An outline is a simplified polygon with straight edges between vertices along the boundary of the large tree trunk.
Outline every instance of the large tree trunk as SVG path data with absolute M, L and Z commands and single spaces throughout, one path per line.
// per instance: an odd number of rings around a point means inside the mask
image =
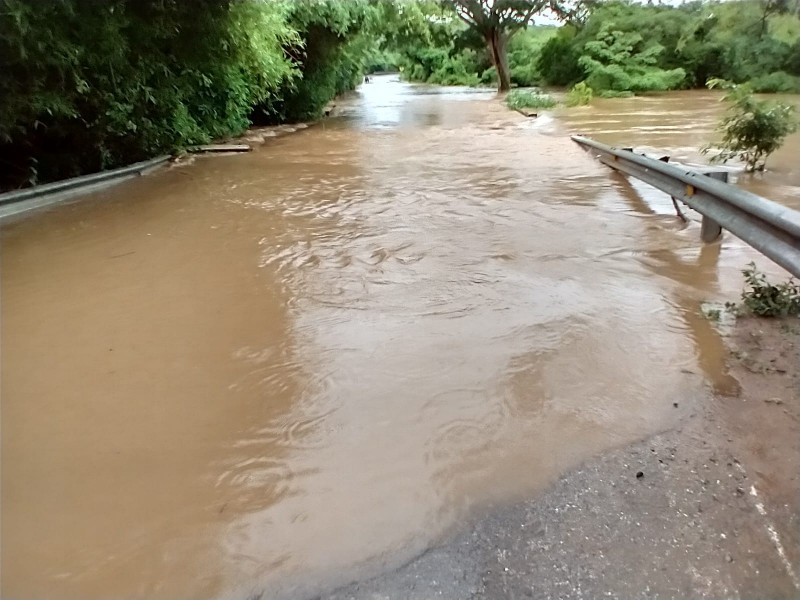
M 506 92 L 510 90 L 510 76 L 507 57 L 507 38 L 505 34 L 493 28 L 486 36 L 486 43 L 491 56 L 492 62 L 496 69 L 498 78 L 498 90 L 501 92 Z

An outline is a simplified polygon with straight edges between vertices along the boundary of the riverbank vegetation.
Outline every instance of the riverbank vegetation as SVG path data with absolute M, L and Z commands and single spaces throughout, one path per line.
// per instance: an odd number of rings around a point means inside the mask
M 621 96 L 650 91 L 703 87 L 711 77 L 749 85 L 756 92 L 800 92 L 800 0 L 734 0 L 727 2 L 688 2 L 676 7 L 611 0 L 579 1 L 566 4 L 541 0 L 238 0 L 108 0 L 104 2 L 3 0 L 0 26 L 0 189 L 11 189 L 113 167 L 240 133 L 252 123 L 269 124 L 316 119 L 333 97 L 355 87 L 366 72 L 399 71 L 406 80 L 447 85 L 482 85 L 499 87 L 576 86 L 567 98 L 569 104 L 586 104 L 594 96 Z
M 508 93 L 506 97 L 506 103 L 509 108 L 516 110 L 525 108 L 540 109 L 547 109 L 555 107 L 557 103 L 550 95 L 532 92 L 528 90 L 522 90 L 516 89 Z

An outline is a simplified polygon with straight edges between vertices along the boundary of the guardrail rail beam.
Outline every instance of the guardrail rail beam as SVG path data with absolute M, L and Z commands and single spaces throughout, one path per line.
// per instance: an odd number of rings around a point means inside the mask
M 594 151 L 600 161 L 616 170 L 638 179 L 670 195 L 677 207 L 677 201 L 682 202 L 702 215 L 701 238 L 706 242 L 717 240 L 723 228 L 735 235 L 790 272 L 793 276 L 800 277 L 800 212 L 762 197 L 727 184 L 727 172 L 704 173 L 635 153 L 630 148 L 618 149 L 582 136 L 572 136 L 571 139 L 583 147 Z

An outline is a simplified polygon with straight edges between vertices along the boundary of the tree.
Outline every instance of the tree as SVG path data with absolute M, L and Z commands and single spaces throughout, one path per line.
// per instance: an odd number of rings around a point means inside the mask
M 685 72 L 680 68 L 669 70 L 660 69 L 657 65 L 658 58 L 665 48 L 657 43 L 647 44 L 639 33 L 618 31 L 614 22 L 605 22 L 594 40 L 586 43 L 584 47 L 585 54 L 579 59 L 579 63 L 588 73 L 587 83 L 595 90 L 630 91 L 666 90 L 676 88 L 685 79 Z
M 760 0 L 759 5 L 760 3 L 761 14 L 759 32 L 759 37 L 763 37 L 767 34 L 768 30 L 769 19 L 771 15 L 784 14 L 788 13 L 790 10 L 790 4 L 788 0 Z
M 566 26 L 559 29 L 557 34 L 544 45 L 537 60 L 537 66 L 544 81 L 551 85 L 568 86 L 584 79 L 586 74 L 583 68 L 579 63 L 581 45 L 575 41 L 576 35 L 575 27 Z
M 792 105 L 776 102 L 755 100 L 750 85 L 735 85 L 723 80 L 715 79 L 708 82 L 708 88 L 719 87 L 728 90 L 723 100 L 731 104 L 728 112 L 721 120 L 717 130 L 723 134 L 719 153 L 712 158 L 712 162 L 725 162 L 731 159 L 740 159 L 745 163 L 747 171 L 764 170 L 768 156 L 782 146 L 787 135 L 797 130 L 798 124 Z M 703 153 L 709 152 L 711 147 L 705 147 Z
M 479 34 L 485 42 L 493 64 L 497 72 L 499 92 L 509 91 L 511 84 L 507 52 L 508 42 L 515 34 L 528 25 L 534 16 L 549 8 L 561 13 L 566 13 L 552 0 L 449 0 L 449 4 L 454 7 L 459 18 Z

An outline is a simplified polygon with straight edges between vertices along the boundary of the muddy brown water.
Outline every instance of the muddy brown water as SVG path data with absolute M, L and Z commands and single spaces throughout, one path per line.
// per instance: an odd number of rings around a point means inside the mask
M 200 158 L 72 203 L 4 223 L 2 235 L 2 598 L 244 598 L 263 589 L 266 597 L 296 597 L 405 560 L 481 509 L 533 493 L 569 467 L 601 451 L 667 428 L 710 394 L 734 392 L 738 383 L 724 370 L 725 350 L 715 329 L 698 313 L 701 301 L 733 298 L 740 288 L 739 269 L 752 258 L 771 272 L 780 271 L 730 235 L 720 244 L 701 247 L 697 222 L 684 227 L 674 218 L 668 197 L 609 172 L 569 141 L 567 133 L 582 132 L 607 142 L 666 150 L 679 159 L 694 160 L 719 111 L 718 96 L 696 92 L 605 102 L 529 121 L 497 104 L 492 93 L 411 86 L 382 77 L 345 102 L 341 117 L 265 145 L 247 155 Z M 796 202 L 799 180 L 796 136 L 773 162 L 774 172 L 740 182 L 781 201 Z

